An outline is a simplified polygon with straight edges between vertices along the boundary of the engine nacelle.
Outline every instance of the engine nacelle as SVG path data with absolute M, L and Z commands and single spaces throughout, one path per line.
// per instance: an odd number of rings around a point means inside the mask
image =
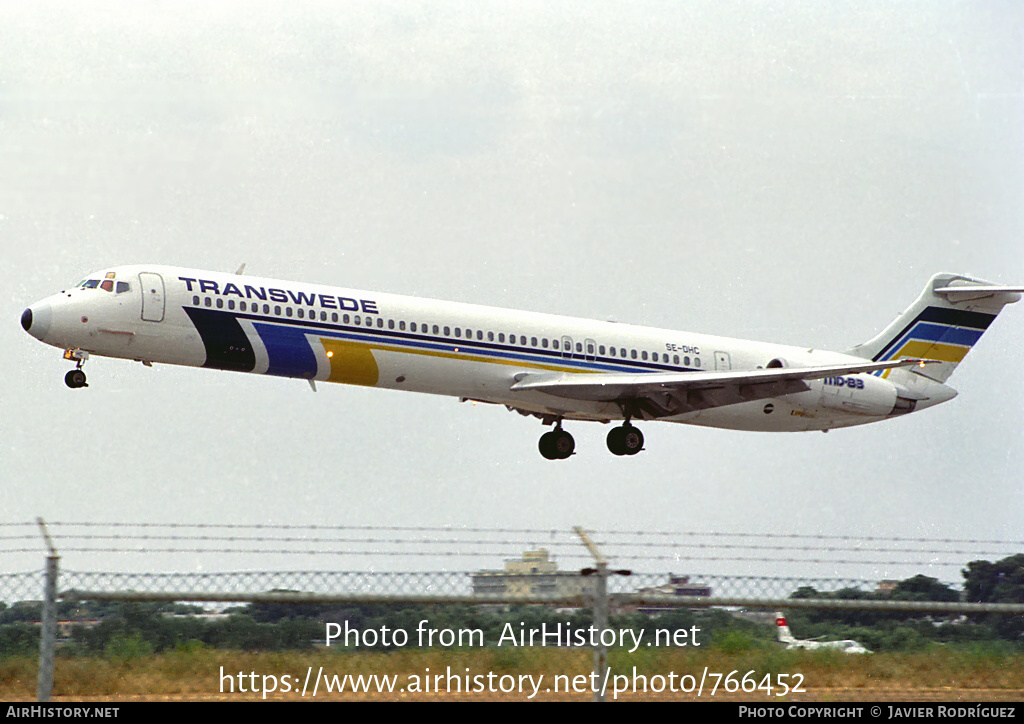
M 870 416 L 887 416 L 893 413 L 897 403 L 898 393 L 897 388 L 888 381 L 872 375 L 858 374 L 852 375 L 828 377 L 821 380 L 822 386 L 820 404 L 825 407 L 849 413 Z

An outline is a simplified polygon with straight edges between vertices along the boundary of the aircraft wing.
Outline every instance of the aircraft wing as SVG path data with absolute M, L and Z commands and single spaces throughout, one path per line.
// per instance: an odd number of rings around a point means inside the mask
M 835 376 L 855 374 L 899 367 L 923 366 L 931 361 L 918 359 L 895 360 L 805 367 L 706 372 L 660 373 L 633 374 L 627 373 L 527 373 L 520 375 L 510 389 L 514 391 L 539 391 L 568 399 L 625 403 L 635 403 L 632 413 L 645 419 L 668 416 L 810 390 L 808 381 Z

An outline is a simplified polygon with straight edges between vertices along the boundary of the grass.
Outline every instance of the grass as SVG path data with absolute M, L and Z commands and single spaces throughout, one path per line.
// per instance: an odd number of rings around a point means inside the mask
M 309 666 L 329 674 L 423 676 L 445 675 L 449 668 L 454 676 L 542 674 L 548 683 L 557 675 L 590 677 L 594 657 L 589 649 L 523 648 L 508 647 L 459 650 L 402 650 L 390 653 L 317 651 L 309 653 L 253 653 L 186 647 L 157 655 L 128 646 L 97 656 L 58 657 L 53 697 L 75 699 L 175 698 L 179 699 L 240 698 L 238 693 L 221 696 L 221 672 L 238 682 L 238 674 L 256 672 L 256 683 L 265 675 L 290 675 L 298 691 Z M 725 676 L 735 671 L 737 680 L 752 670 L 759 681 L 766 675 L 801 674 L 808 693 L 825 692 L 822 698 L 856 690 L 897 696 L 917 692 L 947 692 L 952 700 L 964 694 L 973 700 L 993 694 L 1018 698 L 1024 694 L 1024 654 L 983 647 L 936 646 L 926 652 L 849 655 L 834 651 L 787 651 L 776 646 L 747 641 L 705 648 L 612 650 L 608 656 L 612 674 L 638 674 L 647 677 L 690 674 L 699 679 L 704 671 Z M 0 658 L 0 700 L 25 700 L 35 698 L 37 667 L 36 657 Z M 765 691 L 747 695 L 766 702 Z M 245 679 L 245 686 L 251 690 L 253 680 Z

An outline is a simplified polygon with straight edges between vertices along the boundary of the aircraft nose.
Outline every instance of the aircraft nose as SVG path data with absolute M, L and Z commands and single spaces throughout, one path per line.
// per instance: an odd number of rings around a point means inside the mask
M 35 338 L 42 340 L 50 329 L 51 313 L 50 305 L 46 303 L 39 303 L 24 310 L 21 317 L 21 323 L 24 329 Z

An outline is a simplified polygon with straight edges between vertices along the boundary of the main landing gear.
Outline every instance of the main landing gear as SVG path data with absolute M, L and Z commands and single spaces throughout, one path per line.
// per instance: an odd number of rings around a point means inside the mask
M 608 449 L 617 456 L 628 456 L 635 455 L 643 449 L 644 437 L 640 430 L 628 422 L 609 431 L 607 438 Z M 574 453 L 575 443 L 573 436 L 561 428 L 561 421 L 557 421 L 555 429 L 542 435 L 539 442 L 539 449 L 543 457 L 550 460 L 566 459 Z
M 63 358 L 76 361 L 76 368 L 68 372 L 65 376 L 64 380 L 66 385 L 70 388 L 74 389 L 87 387 L 86 375 L 81 368 L 88 357 L 88 353 L 78 350 L 67 350 Z
M 573 454 L 575 447 L 575 442 L 573 437 L 561 428 L 561 422 L 559 421 L 554 430 L 548 432 L 541 436 L 539 443 L 539 449 L 543 457 L 550 460 L 562 459 L 566 459 Z
M 614 454 L 619 456 L 628 455 L 634 455 L 643 449 L 644 438 L 640 430 L 628 422 L 609 431 L 606 441 L 609 450 Z

